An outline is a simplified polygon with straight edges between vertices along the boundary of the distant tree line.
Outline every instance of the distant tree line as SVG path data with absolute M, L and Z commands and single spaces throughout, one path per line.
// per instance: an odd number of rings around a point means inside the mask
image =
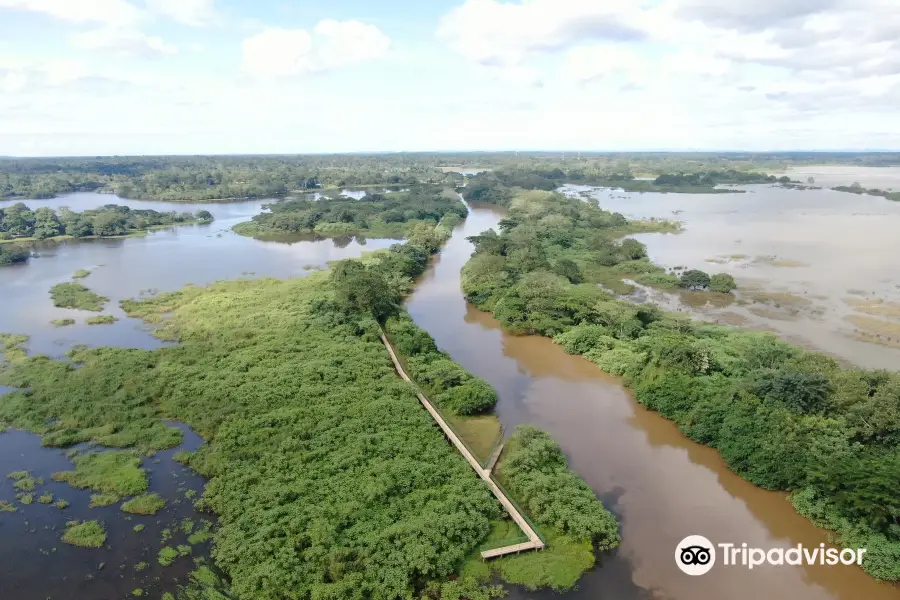
M 62 207 L 57 211 L 46 207 L 42 207 L 32 210 L 22 202 L 5 208 L 0 208 L 0 240 L 23 238 L 32 238 L 40 240 L 63 236 L 82 238 L 94 236 L 111 237 L 125 235 L 131 232 L 157 226 L 174 225 L 192 222 L 210 222 L 214 220 L 212 214 L 205 210 L 194 212 L 159 212 L 154 210 L 134 209 L 124 206 L 109 204 L 97 209 L 75 212 L 66 207 Z
M 868 195 L 882 197 L 894 201 L 900 201 L 900 192 L 895 192 L 888 190 L 884 190 L 876 188 L 872 188 L 868 189 L 863 187 L 859 182 L 855 182 L 849 186 L 837 186 L 831 189 L 837 191 L 861 195 Z

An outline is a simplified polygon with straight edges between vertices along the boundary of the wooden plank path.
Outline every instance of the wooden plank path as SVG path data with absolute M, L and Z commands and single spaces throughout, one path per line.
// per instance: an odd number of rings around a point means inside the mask
M 494 558 L 505 555 L 524 551 L 544 548 L 544 544 L 536 532 L 506 495 L 493 480 L 491 476 L 491 470 L 494 464 L 489 463 L 489 469 L 482 468 L 479 462 L 431 403 L 424 395 L 417 391 L 417 397 L 451 442 L 459 451 L 478 475 L 486 484 L 527 538 L 526 542 L 481 552 L 482 559 Z M 386 336 L 382 332 L 381 339 L 389 353 L 396 370 L 403 380 L 415 385 L 405 372 Z M 494 455 L 499 458 L 499 451 Z M 497 460 L 492 456 L 493 462 Z

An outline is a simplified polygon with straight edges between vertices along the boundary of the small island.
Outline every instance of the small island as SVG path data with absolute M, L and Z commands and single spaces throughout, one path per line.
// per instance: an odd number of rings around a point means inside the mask
M 900 201 L 900 192 L 875 188 L 864 188 L 859 182 L 855 182 L 849 186 L 838 186 L 831 188 L 835 191 L 864 195 L 879 196 L 894 201 Z
M 265 240 L 286 240 L 303 236 L 316 235 L 324 237 L 357 236 L 401 239 L 417 224 L 426 223 L 433 226 L 442 221 L 448 226 L 445 216 L 455 222 L 467 216 L 468 211 L 455 192 L 435 186 L 424 186 L 406 191 L 383 194 L 369 193 L 359 200 L 343 197 L 314 200 L 297 199 L 273 203 L 264 206 L 267 211 L 253 217 L 251 221 L 238 224 L 232 229 L 238 234 Z
M 95 209 L 76 212 L 62 206 L 58 211 L 45 207 L 32 210 L 22 202 L 0 209 L 0 244 L 79 239 L 126 237 L 145 235 L 146 231 L 180 225 L 203 224 L 214 222 L 214 216 L 206 210 L 192 212 L 162 212 L 146 209 L 133 209 L 127 206 L 111 204 Z M 8 250 L 0 256 L 0 264 L 5 264 L 2 256 L 11 254 Z M 27 258 L 9 262 L 23 262 Z

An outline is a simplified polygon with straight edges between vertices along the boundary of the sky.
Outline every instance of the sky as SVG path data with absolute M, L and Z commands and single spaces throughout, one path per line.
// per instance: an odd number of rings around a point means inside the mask
M 468 150 L 689 150 L 900 149 L 900 8 L 889 0 L 0 0 L 0 156 L 294 153 Z

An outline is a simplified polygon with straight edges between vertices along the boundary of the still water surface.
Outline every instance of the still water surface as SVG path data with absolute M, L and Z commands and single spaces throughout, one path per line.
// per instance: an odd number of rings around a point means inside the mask
M 623 545 L 583 578 L 578 589 L 564 597 L 591 600 L 669 599 L 698 600 L 789 598 L 796 600 L 900 600 L 900 588 L 878 583 L 857 567 L 768 567 L 749 571 L 717 568 L 701 578 L 683 575 L 673 562 L 676 544 L 689 534 L 704 535 L 715 542 L 744 542 L 757 547 L 819 546 L 828 537 L 795 512 L 783 495 L 758 488 L 729 471 L 715 451 L 686 439 L 672 423 L 636 404 L 615 378 L 609 377 L 583 358 L 570 356 L 546 338 L 506 334 L 492 317 L 468 304 L 460 292 L 459 273 L 473 249 L 465 238 L 495 226 L 502 214 L 492 207 L 473 205 L 469 218 L 457 228 L 452 239 L 419 284 L 407 305 L 414 320 L 433 335 L 441 349 L 499 390 L 498 413 L 507 433 L 520 423 L 532 423 L 550 432 L 561 444 L 573 466 L 621 520 Z M 557 598 L 557 593 L 514 590 L 511 598 Z
M 793 341 L 809 345 L 853 363 L 872 368 L 900 369 L 900 332 L 900 309 L 900 273 L 895 262 L 900 249 L 900 202 L 827 190 L 796 191 L 765 185 L 742 186 L 746 193 L 712 195 L 636 193 L 568 185 L 563 191 L 571 194 L 588 193 L 599 200 L 601 206 L 633 218 L 653 217 L 680 220 L 686 229 L 680 234 L 644 234 L 633 237 L 646 244 L 651 260 L 667 268 L 681 267 L 733 274 L 738 283 L 737 302 L 727 306 L 703 306 L 707 299 L 689 295 L 651 294 L 656 301 L 675 309 L 692 310 L 711 320 L 734 320 L 758 328 L 772 330 Z M 856 311 L 853 304 L 881 301 L 896 305 L 896 317 L 876 319 Z M 870 332 L 882 336 L 878 343 L 859 341 L 860 330 L 853 320 L 861 318 L 874 329 Z
M 719 569 L 701 578 L 690 578 L 676 569 L 673 556 L 676 543 L 688 534 L 702 534 L 716 541 L 746 542 L 759 547 L 816 546 L 827 536 L 793 511 L 783 495 L 760 490 L 728 471 L 715 451 L 686 440 L 671 423 L 635 404 L 619 383 L 582 358 L 569 356 L 546 338 L 507 336 L 496 321 L 466 303 L 459 288 L 459 271 L 473 250 L 465 238 L 495 226 L 503 214 L 494 207 L 473 205 L 469 218 L 457 228 L 450 242 L 425 275 L 407 305 L 411 314 L 453 358 L 498 388 L 498 413 L 508 432 L 519 423 L 531 422 L 547 430 L 561 443 L 572 464 L 622 521 L 623 544 L 582 580 L 579 589 L 566 597 L 622 600 L 650 598 L 696 600 L 791 598 L 799 600 L 900 600 L 898 588 L 876 582 L 855 567 L 788 567 L 745 570 Z M 330 240 L 292 244 L 265 243 L 228 233 L 230 226 L 257 213 L 262 202 L 202 206 L 217 216 L 214 224 L 159 232 L 142 239 L 60 245 L 24 266 L 0 269 L 0 290 L 5 308 L 0 315 L 0 330 L 32 334 L 31 351 L 59 354 L 74 341 L 150 348 L 158 342 L 120 313 L 115 303 L 149 288 L 171 291 L 190 281 L 199 284 L 249 273 L 285 277 L 303 275 L 307 267 L 391 244 L 386 240 L 369 240 L 364 247 L 354 242 L 340 249 Z M 68 279 L 75 270 L 102 265 L 84 283 L 112 300 L 106 312 L 124 317 L 117 325 L 53 329 L 48 320 L 79 312 L 52 308 L 46 291 L 52 284 Z M 18 537 L 0 536 L 0 554 L 14 566 L 3 574 L 4 584 L 21 586 L 41 579 L 26 567 L 29 562 L 43 560 L 37 547 L 25 546 Z M 670 196 L 657 199 L 664 206 L 624 204 L 621 212 L 643 216 L 665 213 L 695 201 L 697 210 L 707 202 L 739 198 L 730 196 Z M 118 201 L 112 197 L 84 194 L 54 201 L 30 201 L 29 205 L 67 204 L 77 209 Z M 0 434 L 6 455 L 34 454 L 34 448 L 16 432 Z M 80 549 L 63 570 L 79 581 L 96 558 Z M 95 575 L 118 595 L 118 575 L 107 567 Z M 513 590 L 513 598 L 553 598 L 556 593 Z M 201 206 L 147 203 L 158 210 L 198 210 Z M 726 252 L 713 244 L 696 256 Z M 40 467 L 39 459 L 33 465 L 16 463 L 10 470 Z M 690 240 L 685 234 L 672 240 Z

